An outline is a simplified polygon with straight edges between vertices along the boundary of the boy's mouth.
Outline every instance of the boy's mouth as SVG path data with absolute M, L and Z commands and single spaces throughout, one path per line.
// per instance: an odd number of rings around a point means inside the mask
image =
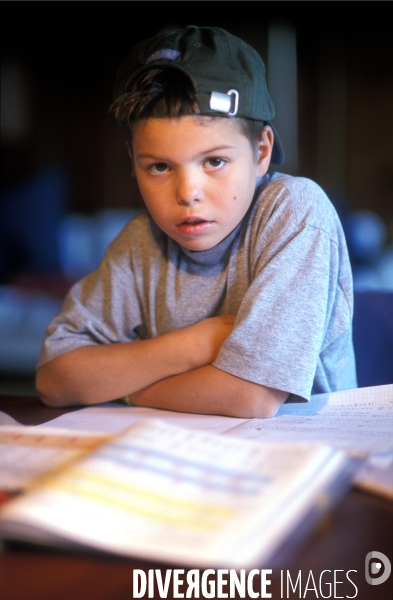
M 187 235 L 194 235 L 204 233 L 213 223 L 212 221 L 208 221 L 198 217 L 191 217 L 183 220 L 177 224 L 177 229 L 183 233 Z
M 194 218 L 192 219 L 186 219 L 179 224 L 180 225 L 195 225 L 206 221 L 202 220 L 204 219 Z

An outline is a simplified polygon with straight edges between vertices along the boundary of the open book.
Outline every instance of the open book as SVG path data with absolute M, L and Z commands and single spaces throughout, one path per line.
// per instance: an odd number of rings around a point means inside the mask
M 123 433 L 103 440 L 74 459 L 48 474 L 40 477 L 20 496 L 4 504 L 0 511 L 0 537 L 4 540 L 16 540 L 66 548 L 86 548 L 167 563 L 213 568 L 217 567 L 252 568 L 270 560 L 291 535 L 304 523 L 315 524 L 315 518 L 346 490 L 350 482 L 354 466 L 347 454 L 325 445 L 305 443 L 263 443 L 188 429 L 159 420 L 140 420 Z
M 31 480 L 51 468 L 55 468 L 79 455 L 86 449 L 122 433 L 137 421 L 157 419 L 176 426 L 261 442 L 290 443 L 307 442 L 326 445 L 354 456 L 367 456 L 367 461 L 356 475 L 353 485 L 393 500 L 393 384 L 314 395 L 308 404 L 284 404 L 273 419 L 249 419 L 175 412 L 149 408 L 126 406 L 118 401 L 72 411 L 50 421 L 50 427 L 46 424 L 30 427 L 21 426 L 7 414 L 0 412 L 0 501 L 13 493 L 25 489 Z

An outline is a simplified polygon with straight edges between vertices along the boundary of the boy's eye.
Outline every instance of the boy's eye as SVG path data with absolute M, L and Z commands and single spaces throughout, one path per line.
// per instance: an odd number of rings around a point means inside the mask
M 216 169 L 224 165 L 225 163 L 226 162 L 222 159 L 217 157 L 212 157 L 207 160 L 205 164 L 206 164 L 207 168 L 214 169 Z
M 166 172 L 168 168 L 168 165 L 165 163 L 156 163 L 149 167 L 149 170 L 154 174 L 161 174 Z

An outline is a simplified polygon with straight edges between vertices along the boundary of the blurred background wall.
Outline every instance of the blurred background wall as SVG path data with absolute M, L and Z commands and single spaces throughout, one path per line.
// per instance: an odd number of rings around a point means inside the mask
M 288 158 L 279 170 L 314 179 L 325 189 L 338 211 L 346 232 L 357 289 L 393 290 L 392 262 L 393 258 L 393 40 L 390 20 L 383 3 L 346 3 L 346 17 L 342 13 L 342 3 L 302 3 L 276 2 L 138 3 L 138 15 L 132 2 L 85 3 L 83 12 L 76 3 L 45 3 L 45 18 L 38 17 L 33 3 L 8 3 L 14 18 L 3 24 L 1 76 L 0 318 L 2 330 L 0 341 L 0 377 L 19 376 L 32 377 L 45 325 L 58 308 L 70 283 L 96 266 L 107 244 L 129 218 L 144 206 L 131 174 L 123 136 L 108 114 L 117 67 L 133 45 L 144 38 L 192 24 L 223 27 L 256 47 L 266 64 L 270 90 L 276 105 L 276 124 Z

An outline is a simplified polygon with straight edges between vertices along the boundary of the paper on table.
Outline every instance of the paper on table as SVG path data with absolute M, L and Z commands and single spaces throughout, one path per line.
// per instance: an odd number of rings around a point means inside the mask
M 228 435 L 249 439 L 273 442 L 289 442 L 304 441 L 324 443 L 336 448 L 355 453 L 393 453 L 393 385 L 387 385 L 314 395 L 308 404 L 286 404 L 281 407 L 275 417 L 270 419 L 251 419 L 227 431 Z
M 393 448 L 393 385 L 362 388 L 312 396 L 310 403 L 284 404 L 275 417 L 270 419 L 247 419 L 210 415 L 202 415 L 139 407 L 127 407 L 119 403 L 109 403 L 99 406 L 90 407 L 63 415 L 51 421 L 51 426 L 78 430 L 105 431 L 111 433 L 119 433 L 141 419 L 159 419 L 183 427 L 202 430 L 245 438 L 273 441 L 310 441 L 323 443 L 352 452 L 380 453 L 391 452 Z
M 293 442 L 300 441 L 319 442 L 355 454 L 367 453 L 370 457 L 353 481 L 354 485 L 389 498 L 393 498 L 393 385 L 385 385 L 317 395 L 312 397 L 309 404 L 286 404 L 282 406 L 275 417 L 267 420 L 253 419 L 231 429 L 227 434 L 247 439 L 275 442 Z
M 271 554 L 300 520 L 316 505 L 322 494 L 325 499 L 330 487 L 348 463 L 344 455 L 324 446 L 302 444 L 273 446 L 182 429 L 157 420 L 139 422 L 122 435 L 53 476 L 44 480 L 28 494 L 5 506 L 2 512 L 1 529 L 3 538 L 39 540 L 63 545 L 63 539 L 122 554 L 193 565 L 246 567 L 260 563 L 261 558 Z
M 204 415 L 141 407 L 127 406 L 119 402 L 111 402 L 96 406 L 88 407 L 77 411 L 68 413 L 54 419 L 50 422 L 51 428 L 59 428 L 74 430 L 98 431 L 112 433 L 120 433 L 141 419 L 157 419 L 191 429 L 198 429 L 215 433 L 222 433 L 235 426 L 247 421 L 247 419 L 212 415 Z
M 12 417 L 6 413 L 0 411 L 0 426 L 11 426 L 15 425 L 17 426 L 21 424 L 19 422 Z

